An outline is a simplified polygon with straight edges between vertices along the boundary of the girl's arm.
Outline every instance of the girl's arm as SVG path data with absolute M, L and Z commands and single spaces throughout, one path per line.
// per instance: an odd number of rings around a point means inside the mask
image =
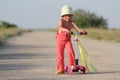
M 63 27 L 63 23 L 61 19 L 58 24 L 58 29 L 57 27 L 58 32 L 67 31 L 65 32 L 69 33 L 71 32 L 67 29 Z
M 82 33 L 87 32 L 83 30 L 78 28 L 78 27 L 73 21 L 72 24 L 75 30 L 79 32 L 84 32 Z

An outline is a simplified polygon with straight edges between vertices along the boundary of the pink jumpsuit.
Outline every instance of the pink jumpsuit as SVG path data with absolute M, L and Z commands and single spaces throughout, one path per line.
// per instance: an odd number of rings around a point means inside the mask
M 62 33 L 57 33 L 56 38 L 56 42 L 57 56 L 57 70 L 58 70 L 64 71 L 64 49 L 66 48 L 68 55 L 68 62 L 69 66 L 72 66 L 73 65 L 74 67 L 75 63 L 75 57 L 74 52 L 71 41 L 71 35 L 70 35 L 65 32 L 60 32 Z M 69 26 L 65 28 L 67 28 L 67 29 L 71 30 L 71 26 Z

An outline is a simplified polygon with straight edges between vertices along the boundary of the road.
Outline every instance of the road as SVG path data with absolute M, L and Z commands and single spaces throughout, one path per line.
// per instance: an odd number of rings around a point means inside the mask
M 55 34 L 54 32 L 42 31 L 33 31 L 35 32 L 27 33 L 26 33 L 20 36 L 16 37 L 10 39 L 8 45 L 7 43 L 4 47 L 0 47 L 0 80 L 120 80 L 120 43 L 114 43 L 102 41 L 93 40 L 89 39 L 80 39 L 82 43 L 86 49 L 89 53 L 94 64 L 97 67 L 98 71 L 99 72 L 88 72 L 87 74 L 75 73 L 71 74 L 73 75 L 62 74 L 64 75 L 55 75 L 54 73 L 56 70 L 56 52 L 55 47 L 56 49 L 55 42 Z M 66 61 L 67 57 L 65 54 L 65 59 Z

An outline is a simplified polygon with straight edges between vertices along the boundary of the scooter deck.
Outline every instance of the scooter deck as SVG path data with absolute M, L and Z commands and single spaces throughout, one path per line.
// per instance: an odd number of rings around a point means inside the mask
M 65 69 L 65 73 L 71 75 L 73 71 L 74 72 L 78 72 L 82 71 L 83 74 L 87 73 L 86 72 L 86 68 L 84 66 L 76 65 L 73 70 L 71 66 L 66 66 Z

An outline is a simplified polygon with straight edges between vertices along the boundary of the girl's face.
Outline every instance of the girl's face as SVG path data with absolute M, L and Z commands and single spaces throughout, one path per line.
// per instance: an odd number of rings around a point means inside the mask
M 71 15 L 67 14 L 67 15 L 62 16 L 62 19 L 67 22 L 73 21 L 72 20 L 73 15 Z

